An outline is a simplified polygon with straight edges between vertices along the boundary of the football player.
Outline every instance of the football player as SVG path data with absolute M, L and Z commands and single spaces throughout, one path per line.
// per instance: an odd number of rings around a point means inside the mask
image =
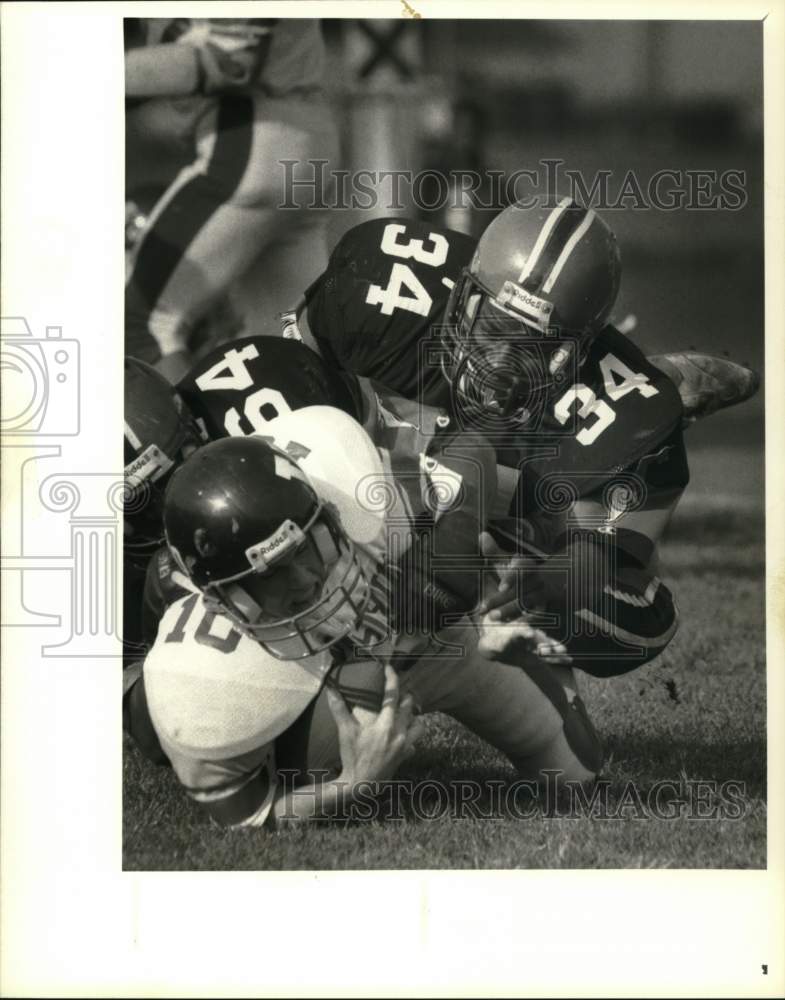
M 526 566 L 540 565 L 542 572 L 528 576 L 540 589 L 528 597 L 551 621 L 551 636 L 569 644 L 576 665 L 604 676 L 632 669 L 661 652 L 676 632 L 676 609 L 657 573 L 657 544 L 689 478 L 681 427 L 688 421 L 751 396 L 759 383 L 754 372 L 725 360 L 692 353 L 648 359 L 608 321 L 618 292 L 621 270 L 615 237 L 597 214 L 564 197 L 531 211 L 512 205 L 492 222 L 477 244 L 461 234 L 433 230 L 421 223 L 398 220 L 371 221 L 348 232 L 333 252 L 328 270 L 308 291 L 301 309 L 284 317 L 284 336 L 302 337 L 335 364 L 378 378 L 409 397 L 447 407 L 462 425 L 479 427 L 494 445 L 500 465 L 500 487 L 494 536 L 507 550 L 526 554 Z
M 281 414 L 314 402 L 337 406 L 360 421 L 375 441 L 408 456 L 407 460 L 415 466 L 424 450 L 416 425 L 427 433 L 450 420 L 438 410 L 412 404 L 363 378 L 333 370 L 301 343 L 275 338 L 250 338 L 217 348 L 180 383 L 177 389 L 209 438 L 262 432 Z M 528 574 L 527 595 L 534 595 L 533 581 L 538 579 L 552 622 L 550 647 L 540 629 L 527 629 L 521 634 L 526 645 L 543 642 L 552 663 L 557 662 L 567 627 L 591 634 L 590 648 L 576 664 L 591 671 L 617 672 L 641 665 L 662 650 L 675 632 L 675 611 L 669 590 L 651 576 L 641 576 L 639 562 L 627 558 L 619 566 L 607 559 L 608 585 L 571 609 L 566 608 L 567 596 L 577 597 L 582 592 L 569 584 L 579 579 L 577 561 L 583 550 L 572 541 L 569 561 L 553 542 L 566 534 L 567 525 L 552 517 L 528 515 L 524 529 L 511 532 L 519 549 L 524 541 L 541 563 L 550 543 L 556 558 L 549 561 L 545 575 Z M 147 642 L 151 642 L 164 606 L 181 593 L 181 579 L 164 547 L 150 563 L 143 609 Z M 613 641 L 611 658 L 597 633 L 596 622 L 601 620 L 606 634 L 615 620 L 621 641 Z M 494 504 L 504 512 L 509 503 L 503 475 L 502 498 Z M 508 631 L 497 630 L 489 636 L 494 648 Z M 576 654 L 579 641 L 573 637 L 570 650 Z M 631 594 L 629 602 L 618 595 Z M 542 591 L 542 581 L 552 584 Z
M 174 463 L 167 460 L 164 470 L 145 459 L 150 455 L 173 454 L 178 462 L 193 450 L 197 432 L 205 440 L 256 433 L 265 434 L 276 419 L 306 405 L 328 405 L 338 408 L 358 420 L 375 443 L 395 454 L 397 467 L 407 467 L 410 475 L 419 476 L 429 442 L 437 433 L 449 430 L 450 420 L 442 410 L 412 403 L 368 379 L 332 369 L 303 343 L 274 337 L 254 337 L 221 346 L 199 361 L 173 391 L 149 365 L 129 359 L 126 392 L 127 512 L 126 536 L 138 538 L 127 561 L 126 595 L 134 594 L 132 605 L 149 647 L 165 607 L 182 594 L 182 576 L 176 569 L 165 546 L 155 549 L 162 541 L 160 486 L 170 474 Z M 171 440 L 186 429 L 187 452 L 172 447 Z M 137 584 L 147 568 L 143 602 L 138 601 Z M 154 502 L 142 505 L 148 491 Z M 145 479 L 161 475 L 160 482 Z
M 602 761 L 598 741 L 579 698 L 570 699 L 535 658 L 519 656 L 516 662 L 489 661 L 477 653 L 478 631 L 466 614 L 475 604 L 485 565 L 476 541 L 496 485 L 489 448 L 456 455 L 441 433 L 426 441 L 421 462 L 400 465 L 396 453 L 377 448 L 355 420 L 331 407 L 309 407 L 276 417 L 264 435 L 221 440 L 198 451 L 174 474 L 167 490 L 164 515 L 168 544 L 179 568 L 201 592 L 180 598 L 166 612 L 143 670 L 150 715 L 162 746 L 187 792 L 221 822 L 239 826 L 324 814 L 325 805 L 352 799 L 359 776 L 354 762 L 345 768 L 342 740 L 355 762 L 357 745 L 347 738 L 347 708 L 334 696 L 333 711 L 338 723 L 319 731 L 326 682 L 336 668 L 354 667 L 355 689 L 363 692 L 384 667 L 390 722 L 381 738 L 388 750 L 373 758 L 369 774 L 391 772 L 412 735 L 409 726 L 413 709 L 447 712 L 507 754 L 524 777 L 537 782 L 548 767 L 584 782 L 595 775 Z M 307 767 L 328 771 L 328 783 L 288 788 L 281 778 L 292 762 L 280 755 L 299 741 L 291 732 L 306 718 Z M 386 667 L 395 665 L 405 697 L 401 703 Z
M 163 541 L 162 508 L 163 489 L 175 466 L 206 440 L 264 432 L 273 420 L 300 407 L 320 404 L 336 407 L 357 418 L 374 438 L 407 459 L 409 471 L 417 476 L 425 441 L 407 420 L 416 408 L 388 393 L 382 402 L 370 381 L 334 370 L 302 343 L 271 337 L 248 338 L 219 347 L 197 363 L 175 389 L 149 365 L 131 358 L 126 360 L 125 411 L 126 492 L 124 583 L 124 726 L 148 758 L 159 763 L 167 762 L 149 722 L 140 662 L 154 640 L 165 607 L 189 592 L 188 581 L 174 564 Z M 428 410 L 424 429 L 432 432 L 444 418 L 440 412 Z
M 170 580 L 162 521 L 163 490 L 173 469 L 199 445 L 224 436 L 260 432 L 281 413 L 307 405 L 332 405 L 359 417 L 374 397 L 367 387 L 361 390 L 358 378 L 331 370 L 320 357 L 302 344 L 277 337 L 255 337 L 237 341 L 214 350 L 195 365 L 175 387 L 150 365 L 133 358 L 125 359 L 125 546 L 126 592 L 130 614 L 126 619 L 126 635 L 138 635 L 141 611 L 152 614 L 152 633 L 154 637 L 160 605 Z M 149 577 L 144 609 L 138 591 L 146 571 Z
M 276 337 L 249 338 L 218 349 L 199 361 L 175 388 L 149 364 L 127 357 L 125 365 L 125 479 L 123 637 L 124 660 L 123 711 L 124 727 L 151 761 L 168 762 L 150 725 L 140 663 L 153 642 L 161 615 L 167 606 L 189 590 L 187 579 L 174 566 L 164 542 L 162 516 L 164 488 L 175 467 L 207 440 L 259 431 L 278 415 L 306 405 L 321 404 L 337 406 L 355 415 L 364 409 L 356 378 L 332 372 L 322 359 L 304 345 Z M 367 388 L 363 397 L 374 398 Z
M 419 220 L 376 219 L 349 229 L 333 250 L 327 268 L 308 289 L 296 308 L 282 315 L 282 336 L 302 339 L 333 364 L 380 381 L 405 397 L 445 407 L 461 402 L 456 384 L 443 379 L 442 359 L 448 362 L 452 345 L 442 352 L 442 328 L 454 326 L 459 312 L 474 308 L 484 281 L 504 297 L 487 296 L 474 336 L 486 329 L 489 310 L 498 309 L 494 322 L 498 329 L 500 317 L 511 318 L 520 330 L 522 318 L 541 330 L 544 316 L 520 312 L 522 298 L 510 303 L 500 286 L 509 279 L 514 285 L 536 249 L 541 271 L 559 247 L 569 251 L 553 281 L 560 283 L 559 297 L 572 272 L 576 280 L 590 280 L 591 250 L 599 251 L 598 232 L 608 230 L 596 213 L 563 199 L 534 211 L 511 205 L 489 225 L 479 242 L 462 233 L 435 228 Z M 661 369 L 678 387 L 686 420 L 691 421 L 747 399 L 758 389 L 757 374 L 728 360 L 690 351 L 649 357 L 649 363 Z M 600 282 L 607 296 L 602 313 L 592 317 L 591 329 L 577 331 L 584 345 L 589 337 L 615 333 L 607 322 L 618 288 L 620 267 L 616 251 L 613 260 L 606 259 Z M 528 289 L 536 286 L 537 271 L 522 279 Z M 579 300 L 583 290 L 574 284 L 565 295 Z M 583 219 L 590 220 L 585 232 L 572 241 Z M 537 248 L 539 235 L 549 243 Z M 550 328 L 559 325 L 555 314 Z M 568 258 L 567 274 L 561 273 Z
M 257 324 L 288 306 L 327 263 L 326 213 L 304 204 L 298 171 L 310 171 L 309 161 L 315 157 L 328 161 L 337 155 L 337 130 L 321 91 L 325 54 L 317 20 L 241 18 L 139 19 L 140 44 L 129 46 L 125 58 L 126 96 L 138 104 L 129 111 L 128 123 L 147 141 L 157 138 L 159 147 L 178 146 L 191 157 L 152 209 L 136 249 L 126 290 L 126 354 L 157 364 L 173 378 L 187 370 L 190 333 L 213 302 L 231 287 L 240 311 L 255 316 Z M 286 162 L 293 166 L 291 191 L 286 189 Z
M 149 365 L 132 358 L 126 358 L 124 366 L 125 413 L 124 418 L 125 501 L 124 506 L 123 623 L 124 661 L 126 665 L 145 653 L 142 628 L 142 610 L 145 579 L 151 557 L 164 543 L 162 518 L 164 490 L 174 468 L 206 441 L 204 434 L 178 392 L 166 379 Z

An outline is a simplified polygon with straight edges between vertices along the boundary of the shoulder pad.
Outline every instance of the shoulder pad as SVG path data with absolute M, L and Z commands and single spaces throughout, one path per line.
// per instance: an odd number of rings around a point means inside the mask
M 319 691 L 332 661 L 326 653 L 292 663 L 278 660 L 249 638 L 242 635 L 232 652 L 227 653 L 206 641 L 198 641 L 195 632 L 204 615 L 203 604 L 198 602 L 186 624 L 181 621 L 188 598 L 183 598 L 168 609 L 162 620 L 157 639 L 144 664 L 145 687 L 151 719 L 161 740 L 182 754 L 205 760 L 220 759 L 247 752 L 274 739 L 297 718 Z M 204 632 L 219 640 L 231 631 L 230 622 L 216 616 Z
M 594 426 L 599 417 L 593 412 L 582 420 L 577 415 L 578 400 L 570 409 L 570 420 L 561 425 L 550 411 L 540 425 L 536 443 L 552 445 L 549 455 L 526 462 L 524 475 L 530 505 L 541 506 L 533 492 L 558 490 L 560 483 L 579 497 L 593 491 L 611 476 L 628 468 L 667 440 L 682 419 L 682 403 L 677 389 L 666 375 L 649 363 L 639 348 L 612 327 L 606 327 L 594 343 L 578 375 L 580 385 L 589 390 L 611 419 L 603 431 L 587 443 L 581 440 L 581 429 Z M 640 377 L 646 391 L 625 388 L 625 371 Z
M 312 483 L 320 497 L 337 508 L 342 524 L 353 541 L 367 544 L 377 539 L 384 528 L 384 507 L 371 501 L 379 483 L 383 485 L 387 477 L 378 451 L 370 437 L 359 423 L 341 410 L 327 406 L 309 406 L 283 415 L 270 422 L 265 437 L 272 437 L 275 444 L 291 454 Z

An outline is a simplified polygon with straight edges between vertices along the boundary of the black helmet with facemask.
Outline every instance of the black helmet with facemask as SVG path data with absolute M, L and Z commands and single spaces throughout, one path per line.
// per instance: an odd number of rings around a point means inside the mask
M 442 338 L 449 355 L 444 372 L 452 385 L 454 411 L 476 421 L 484 417 L 524 425 L 579 368 L 596 336 L 607 322 L 619 291 L 621 268 L 618 246 L 612 232 L 593 210 L 582 207 L 570 198 L 560 198 L 529 209 L 518 203 L 508 207 L 489 225 L 479 242 L 469 268 L 464 269 L 453 290 L 446 310 Z

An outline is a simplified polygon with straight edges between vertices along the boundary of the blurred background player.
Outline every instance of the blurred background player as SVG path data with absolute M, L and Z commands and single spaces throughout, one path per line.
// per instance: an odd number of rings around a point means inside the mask
M 323 158 L 335 166 L 338 134 L 329 107 L 321 97 L 324 49 L 318 21 L 303 19 L 179 19 L 137 19 L 126 24 L 127 193 L 136 202 L 146 202 L 154 191 L 157 198 L 140 230 L 140 212 L 127 211 L 127 238 L 138 241 L 132 256 L 126 292 L 126 352 L 175 376 L 184 372 L 195 329 L 213 305 L 224 309 L 223 337 L 242 329 L 246 315 L 256 316 L 256 333 L 263 333 L 264 316 L 273 324 L 277 313 L 295 301 L 304 284 L 321 272 L 327 261 L 324 212 L 307 207 L 311 196 L 306 193 L 299 204 L 296 186 L 288 195 L 299 206 L 285 211 L 279 207 L 285 200 L 283 160 L 295 161 L 293 180 L 311 158 Z M 230 290 L 234 316 L 227 311 L 224 296 Z

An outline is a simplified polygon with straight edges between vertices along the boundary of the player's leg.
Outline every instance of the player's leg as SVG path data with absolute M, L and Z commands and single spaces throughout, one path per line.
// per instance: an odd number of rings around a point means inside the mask
M 288 226 L 266 248 L 232 287 L 230 295 L 233 311 L 244 318 L 243 336 L 281 336 L 280 313 L 293 309 L 302 297 L 304 291 L 326 268 L 328 261 L 326 212 L 301 211 L 287 217 Z
M 199 235 L 218 210 L 233 197 L 249 164 L 254 120 L 252 99 L 235 98 L 230 100 L 211 102 L 204 118 L 207 134 L 203 136 L 195 161 L 182 169 L 154 208 L 138 245 L 126 289 L 126 352 L 151 362 L 185 348 L 192 321 L 206 305 L 214 293 L 207 271 L 212 271 L 209 250 L 205 255 L 204 244 L 197 243 Z
M 324 270 L 328 261 L 327 228 L 330 191 L 329 172 L 338 157 L 337 129 L 327 107 L 321 100 L 292 97 L 258 102 L 256 134 L 257 150 L 253 164 L 238 193 L 236 201 L 250 206 L 274 208 L 276 228 L 270 225 L 267 237 L 257 242 L 254 258 L 232 285 L 231 298 L 236 313 L 245 319 L 244 335 L 280 335 L 279 314 L 294 307 L 301 299 L 305 290 Z
M 309 211 L 315 190 L 306 183 L 291 189 L 288 180 L 308 180 L 313 174 L 312 158 L 334 158 L 336 151 L 334 127 L 323 105 L 299 99 L 268 100 L 263 98 L 239 97 L 217 101 L 201 123 L 197 162 L 183 170 L 154 210 L 139 245 L 126 292 L 126 352 L 156 361 L 157 352 L 168 356 L 185 348 L 191 329 L 215 299 L 248 269 L 264 248 L 275 244 L 291 228 L 299 228 L 301 216 Z M 290 196 L 296 205 L 289 210 L 282 208 Z M 287 174 L 286 159 L 296 164 Z
M 402 676 L 402 688 L 411 692 L 422 711 L 441 711 L 460 721 L 483 739 L 507 755 L 523 778 L 540 781 L 544 770 L 558 770 L 564 780 L 588 781 L 595 778 L 602 765 L 602 750 L 600 742 L 577 692 L 571 671 L 562 669 L 563 677 L 535 657 L 528 656 L 517 665 L 488 660 L 476 652 L 477 632 L 469 628 L 448 637 L 464 644 L 465 655 L 423 658 Z
M 649 362 L 665 373 L 675 384 L 681 397 L 684 408 L 684 420 L 689 423 L 725 408 L 744 402 L 756 393 L 760 385 L 760 376 L 750 368 L 734 363 L 728 359 L 691 351 L 653 356 L 648 357 Z

